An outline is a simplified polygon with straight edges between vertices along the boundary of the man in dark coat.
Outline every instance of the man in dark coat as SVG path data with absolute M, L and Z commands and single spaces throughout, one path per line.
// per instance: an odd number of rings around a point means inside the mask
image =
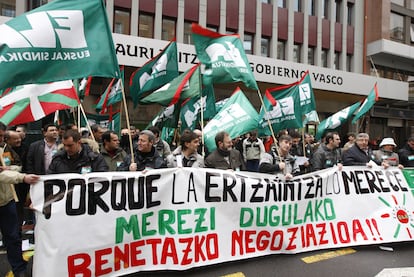
M 102 155 L 91 150 L 87 144 L 81 144 L 81 136 L 79 132 L 71 129 L 66 131 L 63 136 L 62 142 L 64 146 L 64 149 L 55 154 L 47 172 L 48 174 L 67 173 L 81 173 L 81 174 L 93 172 L 103 172 L 108 171 L 108 167 Z
M 413 136 L 409 138 L 405 146 L 398 151 L 399 158 L 400 164 L 401 164 L 405 167 L 414 167 L 414 136 Z
M 369 147 L 369 135 L 366 133 L 359 133 L 356 138 L 355 144 L 342 154 L 342 161 L 344 166 L 367 166 L 371 167 L 371 161 L 375 161 L 375 157 L 372 151 Z
M 238 150 L 232 148 L 233 144 L 231 139 L 228 133 L 224 131 L 220 131 L 222 132 L 217 133 L 215 138 L 216 148 L 205 160 L 205 166 L 209 168 L 224 169 L 224 170 L 231 169 L 236 171 L 241 170 L 246 170 L 245 164 L 241 154 Z
M 142 171 L 148 169 L 152 169 L 167 168 L 166 163 L 164 159 L 160 156 L 154 145 L 155 141 L 155 135 L 151 131 L 147 130 L 142 130 L 139 134 L 137 145 L 134 151 L 134 161 L 132 161 L 131 153 L 130 155 L 129 153 L 118 168 L 119 171 Z

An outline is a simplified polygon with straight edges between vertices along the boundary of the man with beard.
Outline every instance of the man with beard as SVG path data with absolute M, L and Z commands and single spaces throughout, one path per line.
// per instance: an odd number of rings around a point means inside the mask
M 217 133 L 215 137 L 216 148 L 205 160 L 205 166 L 208 168 L 212 168 L 228 170 L 243 171 L 246 169 L 241 153 L 239 151 L 232 148 L 233 144 L 231 139 L 228 133 L 224 131 L 220 131 L 222 132 Z
M 341 159 L 341 154 L 340 143 L 341 141 L 338 133 L 334 132 L 328 132 L 325 137 L 325 143 L 320 145 L 313 155 L 311 162 L 313 170 L 319 170 L 332 167 L 336 165 L 341 169 L 342 168 Z

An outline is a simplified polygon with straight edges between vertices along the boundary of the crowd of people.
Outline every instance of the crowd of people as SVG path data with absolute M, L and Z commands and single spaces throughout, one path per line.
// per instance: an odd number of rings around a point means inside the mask
M 39 175 L 65 173 L 80 173 L 116 171 L 140 171 L 171 167 L 215 168 L 224 170 L 257 172 L 275 174 L 287 180 L 299 175 L 336 166 L 340 169 L 344 166 L 354 165 L 371 167 L 375 165 L 385 167 L 414 167 L 414 137 L 408 138 L 407 143 L 397 151 L 397 146 L 393 138 L 384 137 L 379 144 L 379 149 L 373 150 L 369 147 L 369 137 L 368 133 L 348 134 L 348 141 L 342 146 L 340 135 L 336 132 L 328 132 L 320 142 L 316 142 L 311 134 L 302 134 L 294 130 L 282 130 L 274 137 L 259 138 L 256 131 L 252 131 L 240 137 L 233 138 L 225 131 L 218 132 L 215 137 L 216 148 L 211 151 L 202 145 L 202 132 L 198 130 L 185 130 L 179 136 L 177 145 L 168 143 L 160 138 L 160 131 L 157 126 L 141 131 L 135 128 L 122 129 L 120 136 L 113 131 L 104 129 L 97 124 L 80 130 L 73 124 L 62 126 L 47 123 L 42 130 L 43 138 L 28 144 L 26 140 L 26 130 L 24 125 L 8 128 L 0 122 L 1 171 L 0 176 L 0 227 L 8 258 L 15 276 L 26 276 L 26 263 L 21 256 L 21 229 L 24 219 L 24 209 L 30 204 L 29 185 L 37 182 Z

